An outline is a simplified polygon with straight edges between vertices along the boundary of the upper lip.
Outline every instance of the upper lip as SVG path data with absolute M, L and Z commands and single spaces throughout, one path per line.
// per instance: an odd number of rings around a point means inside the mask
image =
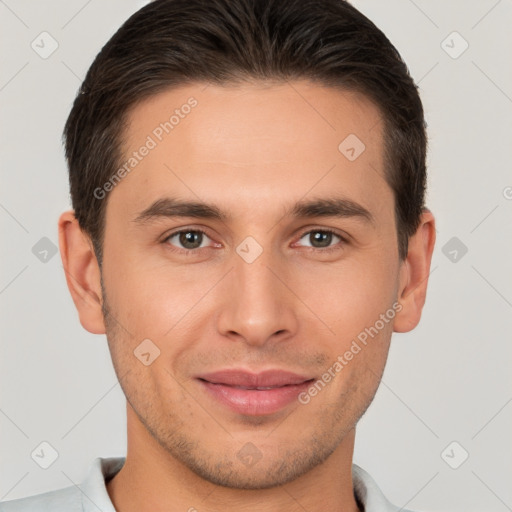
M 268 370 L 258 373 L 253 373 L 240 369 L 226 369 L 220 371 L 199 375 L 198 374 L 197 378 L 218 384 L 223 384 L 231 386 L 238 386 L 250 388 L 269 387 L 279 387 L 289 385 L 300 384 L 313 378 L 306 376 L 283 370 Z

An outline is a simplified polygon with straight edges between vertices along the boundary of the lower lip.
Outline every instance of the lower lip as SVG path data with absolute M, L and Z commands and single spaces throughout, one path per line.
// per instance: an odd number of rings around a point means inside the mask
M 314 379 L 299 384 L 286 386 L 265 390 L 257 390 L 243 389 L 221 384 L 216 384 L 199 379 L 200 383 L 208 393 L 220 402 L 224 404 L 237 413 L 254 416 L 271 414 L 277 412 L 296 400 L 298 395 L 309 387 Z

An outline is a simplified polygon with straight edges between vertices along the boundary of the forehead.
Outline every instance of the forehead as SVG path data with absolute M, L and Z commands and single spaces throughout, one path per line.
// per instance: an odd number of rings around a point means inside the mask
M 308 194 L 338 193 L 376 208 L 390 192 L 384 179 L 382 119 L 378 108 L 362 94 L 323 86 L 306 81 L 281 83 L 257 83 L 220 86 L 195 83 L 161 92 L 139 103 L 130 110 L 124 136 L 123 164 L 127 171 L 111 193 L 111 201 L 124 209 L 127 215 L 161 195 L 194 197 L 213 202 L 216 198 L 233 210 L 243 204 L 245 210 L 262 208 L 263 203 L 282 204 L 288 199 L 295 201 Z

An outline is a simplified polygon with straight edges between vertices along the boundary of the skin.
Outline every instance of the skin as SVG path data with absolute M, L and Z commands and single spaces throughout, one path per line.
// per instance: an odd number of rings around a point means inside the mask
M 126 464 L 106 488 L 119 512 L 193 510 L 202 511 L 358 511 L 351 473 L 356 424 L 374 397 L 384 369 L 392 332 L 408 332 L 418 324 L 425 297 L 435 236 L 434 216 L 426 210 L 404 261 L 399 261 L 393 192 L 384 179 L 382 120 L 378 109 L 363 96 L 302 81 L 282 84 L 257 83 L 228 86 L 193 84 L 159 93 L 130 110 L 124 145 L 127 157 L 141 146 L 155 128 L 193 95 L 199 104 L 109 194 L 107 209 L 102 274 L 88 238 L 80 229 L 71 210 L 62 214 L 59 221 L 60 245 L 67 282 L 84 328 L 93 333 L 107 335 L 113 363 L 127 399 L 128 446 Z M 255 416 L 237 414 L 206 395 L 194 376 L 232 366 L 255 372 L 277 367 L 319 379 L 360 333 L 396 304 L 401 310 L 307 405 L 294 402 L 275 414 Z M 232 216 L 227 220 L 163 216 L 141 224 L 133 220 L 154 201 L 163 197 L 208 202 Z M 333 197 L 348 199 L 370 211 L 372 223 L 358 216 L 301 218 L 284 215 L 297 201 Z M 348 134 L 355 134 L 367 147 L 352 163 L 337 148 Z M 147 367 L 132 353 L 143 339 L 151 339 L 161 354 Z M 250 235 L 264 251 L 249 264 L 235 250 Z M 206 231 L 193 250 L 177 237 L 164 239 L 179 229 Z M 248 443 L 254 445 L 261 457 L 255 464 L 245 465 L 236 454 Z M 327 228 L 346 238 L 331 237 L 322 245 L 313 238 Z

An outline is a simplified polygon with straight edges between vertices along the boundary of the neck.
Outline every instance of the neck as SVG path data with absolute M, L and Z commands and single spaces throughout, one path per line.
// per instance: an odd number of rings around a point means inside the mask
M 151 435 L 139 420 L 133 410 L 128 405 L 128 447 L 125 465 L 107 485 L 107 490 L 117 512 L 172 512 L 176 511 L 199 512 L 211 512 L 219 510 L 226 512 L 276 512 L 284 510 L 288 512 L 318 512 L 327 510 L 339 512 L 359 512 L 354 495 L 351 469 L 355 435 L 355 430 L 350 431 L 327 459 L 312 470 L 287 484 L 271 488 L 254 490 L 237 489 L 219 486 L 203 479 L 165 450 Z

